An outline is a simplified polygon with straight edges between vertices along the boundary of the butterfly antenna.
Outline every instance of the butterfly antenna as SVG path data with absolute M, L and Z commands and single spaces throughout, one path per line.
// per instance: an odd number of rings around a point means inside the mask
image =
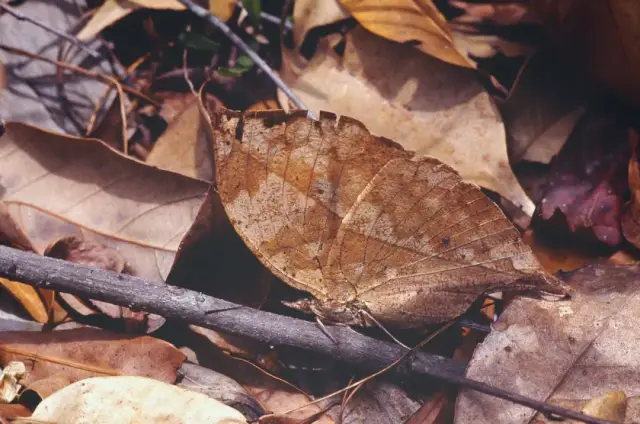
M 392 334 L 374 317 L 367 311 L 363 309 L 362 308 L 361 313 L 365 315 L 370 319 L 386 334 L 395 342 L 399 345 L 403 347 L 408 350 L 412 350 L 409 347 L 400 341 Z
M 316 321 L 319 326 L 319 327 L 324 334 L 335 344 L 338 344 L 337 340 L 328 332 L 328 330 L 324 324 L 317 315 L 316 317 Z

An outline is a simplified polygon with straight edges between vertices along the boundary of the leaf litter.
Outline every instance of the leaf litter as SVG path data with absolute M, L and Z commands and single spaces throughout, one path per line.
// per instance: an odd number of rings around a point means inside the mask
M 592 92 L 574 87 L 584 82 L 575 60 L 578 52 L 596 88 L 608 87 L 634 101 L 635 90 L 628 81 L 635 55 L 626 59 L 631 66 L 598 67 L 597 63 L 620 63 L 619 46 L 604 51 L 589 40 L 619 38 L 627 52 L 634 52 L 632 24 L 620 11 L 634 11 L 631 6 L 612 0 L 608 14 L 619 17 L 617 35 L 597 6 L 578 8 L 552 2 L 504 4 L 457 1 L 383 2 L 370 9 L 371 2 L 294 2 L 292 39 L 287 21 L 275 32 L 281 5 L 266 2 L 208 2 L 209 10 L 226 21 L 269 61 L 292 41 L 312 60 L 299 70 L 300 58 L 285 50 L 284 75 L 309 107 L 340 114 L 341 142 L 330 141 L 336 129 L 326 117 L 312 125 L 301 115 L 286 116 L 279 111 L 246 115 L 231 129 L 217 128 L 217 143 L 204 139 L 208 125 L 194 101 L 187 107 L 184 94 L 170 94 L 151 107 L 124 99 L 130 131 L 122 141 L 120 105 L 98 99 L 90 124 L 112 146 L 132 145 L 128 152 L 147 160 L 147 165 L 119 155 L 97 142 L 46 133 L 11 122 L 8 127 L 11 150 L 20 152 L 0 174 L 5 213 L 0 225 L 0 243 L 94 267 L 122 271 L 191 288 L 280 313 L 295 314 L 278 303 L 305 294 L 282 285 L 275 276 L 315 297 L 286 303 L 317 312 L 323 319 L 371 325 L 373 320 L 418 338 L 414 328 L 459 315 L 479 296 L 495 290 L 561 287 L 536 260 L 537 255 L 549 271 L 573 269 L 612 253 L 588 252 L 589 246 L 614 245 L 619 250 L 609 260 L 633 262 L 636 255 L 624 241 L 636 242 L 637 173 L 633 140 L 606 145 L 611 128 L 593 132 L 584 118 L 566 144 L 566 136 Z M 81 38 L 98 40 L 100 32 L 116 46 L 115 54 L 129 66 L 124 83 L 147 92 L 187 79 L 198 87 L 205 80 L 226 107 L 264 102 L 265 80 L 237 47 L 185 15 L 183 1 L 135 1 L 128 5 L 106 0 L 83 29 Z M 424 393 L 412 387 L 379 381 L 367 384 L 330 411 L 335 418 L 353 422 L 451 422 L 452 398 L 440 385 Z M 607 420 L 635 419 L 635 388 L 595 376 L 588 384 L 568 371 L 566 380 L 544 389 L 553 394 L 542 398 Z M 313 359 L 196 328 L 206 346 L 245 357 L 280 376 L 294 377 L 299 386 L 323 394 L 346 383 L 347 376 L 325 364 L 324 381 L 307 380 L 313 369 L 295 368 Z M 526 214 L 546 209 L 537 196 L 524 191 L 509 164 L 551 163 L 551 174 L 535 176 L 557 190 L 544 193 L 571 229 L 562 233 L 539 217 L 526 233 L 528 248 L 506 216 L 469 181 L 523 208 Z M 610 310 L 599 279 L 587 294 L 570 279 L 578 300 L 552 302 L 527 299 L 476 302 L 467 318 L 483 315 L 476 305 L 487 306 L 490 321 L 503 305 L 513 303 L 472 358 L 469 375 L 474 375 L 483 347 L 504 332 L 500 323 L 524 315 L 526 323 L 552 322 L 538 311 L 559 308 L 563 324 L 587 296 L 599 297 L 590 305 L 592 315 Z M 156 383 L 116 379 L 67 386 L 71 400 L 58 392 L 45 407 L 64 414 L 74 401 L 80 414 L 104 414 L 130 383 L 158 399 L 172 398 Z M 291 387 L 268 384 L 273 377 L 254 368 L 253 376 L 233 375 L 253 386 L 249 392 L 280 411 L 312 400 Z M 45 322 L 55 305 L 52 291 L 37 291 L 19 282 L 3 281 L 4 286 L 38 319 Z M 538 384 L 536 365 L 557 380 L 556 361 L 528 345 L 530 360 L 508 373 L 512 379 L 493 386 L 508 388 L 533 374 L 530 384 Z M 470 353 L 480 336 L 454 335 L 434 352 L 467 360 L 455 345 Z M 57 371 L 30 387 L 45 394 L 84 376 Z M 294 422 L 323 413 L 321 406 L 310 405 L 296 416 L 263 416 L 263 422 Z M 410 284 L 397 273 L 407 258 L 419 264 L 423 256 L 428 265 Z M 163 127 L 153 123 L 173 101 L 183 110 L 153 146 Z M 615 359 L 630 342 L 614 340 L 601 349 L 599 338 L 585 352 L 595 347 Z M 555 42 L 563 62 L 547 58 L 541 29 Z M 215 163 L 218 182 L 209 188 L 213 175 L 210 149 L 235 159 Z M 415 156 L 389 141 L 378 141 L 348 116 L 362 121 L 373 133 L 394 139 Z M 117 317 L 119 312 L 89 301 L 89 312 Z M 371 155 L 344 161 L 343 144 Z M 590 37 L 581 49 L 566 50 L 586 28 Z M 425 233 L 415 226 L 431 211 L 436 222 Z M 352 297 L 371 315 L 353 320 Z M 146 397 L 140 393 L 129 406 L 143 413 L 158 407 L 135 403 Z M 508 408 L 471 422 L 500 422 Z M 26 193 L 14 188 L 23 176 L 38 192 Z M 115 119 L 92 122 L 102 107 L 114 112 Z M 108 402 L 82 402 L 78 387 Z M 449 182 L 455 185 L 451 196 L 429 197 Z M 84 339 L 76 333 L 68 347 L 82 354 Z M 457 422 L 467 414 L 466 391 L 457 406 Z M 422 236 L 428 251 L 406 249 Z M 588 246 L 577 237 L 584 230 L 594 232 Z M 426 184 L 413 181 L 420 171 L 431 172 Z M 563 248 L 544 246 L 540 241 L 549 236 Z M 501 361 L 476 379 L 503 370 Z M 593 141 L 592 160 L 579 151 Z M 544 345 L 549 352 L 565 345 L 554 340 Z M 615 161 L 601 152 L 618 145 Z M 480 410 L 495 412 L 481 395 Z M 218 407 L 201 399 L 192 401 L 217 411 Z M 480 71 L 458 69 L 433 57 Z M 463 204 L 470 193 L 478 210 Z M 498 112 L 495 101 L 510 93 Z M 9 91 L 16 78 L 9 66 Z M 540 46 L 544 55 L 527 58 Z M 226 375 L 232 371 L 220 363 L 216 365 Z M 529 220 L 516 217 L 523 230 Z M 531 332 L 520 338 L 531 344 Z M 199 43 L 185 42 L 187 33 Z M 269 122 L 264 129 L 255 117 Z M 283 169 L 282 154 L 290 154 Z M 406 310 L 419 313 L 406 319 Z M 145 367 L 156 362 L 142 358 Z M 123 331 L 145 331 L 134 326 Z M 81 123 L 72 132 L 83 133 Z

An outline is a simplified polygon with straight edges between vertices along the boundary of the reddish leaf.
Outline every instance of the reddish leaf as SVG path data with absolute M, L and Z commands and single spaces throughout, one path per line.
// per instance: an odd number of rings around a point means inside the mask
M 539 225 L 541 229 L 555 231 L 557 238 L 558 231 L 568 231 L 588 240 L 596 240 L 610 246 L 618 245 L 622 240 L 620 221 L 622 205 L 627 193 L 627 165 L 630 153 L 628 138 L 627 124 L 619 111 L 601 108 L 590 108 L 576 125 L 567 142 L 554 161 L 545 193 L 534 217 L 534 225 Z

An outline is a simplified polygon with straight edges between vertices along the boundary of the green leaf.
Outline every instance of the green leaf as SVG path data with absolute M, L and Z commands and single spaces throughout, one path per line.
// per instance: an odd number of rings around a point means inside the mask
M 254 63 L 249 57 L 245 55 L 240 55 L 236 60 L 234 66 L 228 68 L 222 67 L 217 70 L 218 74 L 222 76 L 239 76 L 243 74 L 249 70 L 253 67 Z
M 243 0 L 243 4 L 248 14 L 249 20 L 254 26 L 258 26 L 260 21 L 261 8 L 261 4 L 260 0 Z
M 178 39 L 188 48 L 196 50 L 217 51 L 220 44 L 202 35 L 192 32 L 183 32 L 179 34 Z

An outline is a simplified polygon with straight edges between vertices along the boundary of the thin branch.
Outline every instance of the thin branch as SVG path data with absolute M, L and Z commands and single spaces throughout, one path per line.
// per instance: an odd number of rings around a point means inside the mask
M 208 21 L 217 28 L 245 53 L 250 58 L 254 61 L 254 62 L 287 96 L 300 110 L 309 110 L 304 104 L 292 91 L 263 59 L 254 51 L 237 35 L 223 22 L 215 16 L 211 14 L 208 10 L 196 4 L 190 0 L 178 0 L 184 5 L 193 13 Z M 309 111 L 309 116 L 315 119 Z
M 408 352 L 402 347 L 365 336 L 346 326 L 326 326 L 338 344 L 325 337 L 315 323 L 292 318 L 235 304 L 186 289 L 154 283 L 136 277 L 83 266 L 57 259 L 45 257 L 0 245 L 0 277 L 29 284 L 39 288 L 45 288 L 103 301 L 153 313 L 231 334 L 242 336 L 268 344 L 292 346 L 313 351 L 344 362 L 355 364 L 365 370 L 378 370 L 389 365 Z M 587 416 L 583 414 L 507 391 L 464 377 L 464 366 L 452 360 L 423 352 L 414 352 L 408 361 L 389 371 L 405 377 L 430 377 L 520 404 L 544 413 L 582 421 L 591 424 L 614 424 L 609 421 Z
M 0 49 L 11 53 L 28 57 L 46 62 L 89 77 L 101 80 L 106 83 L 110 83 L 117 86 L 120 85 L 123 91 L 139 97 L 156 106 L 160 106 L 159 102 L 139 91 L 128 86 L 124 86 L 115 78 L 105 74 L 62 62 L 51 59 L 14 47 L 8 46 L 4 44 L 0 44 Z
M 100 59 L 101 55 L 99 52 L 89 47 L 76 38 L 66 33 L 51 27 L 30 17 L 25 15 L 6 3 L 0 2 L 0 10 L 3 10 L 21 21 L 26 21 L 58 36 L 68 41 L 96 59 Z

